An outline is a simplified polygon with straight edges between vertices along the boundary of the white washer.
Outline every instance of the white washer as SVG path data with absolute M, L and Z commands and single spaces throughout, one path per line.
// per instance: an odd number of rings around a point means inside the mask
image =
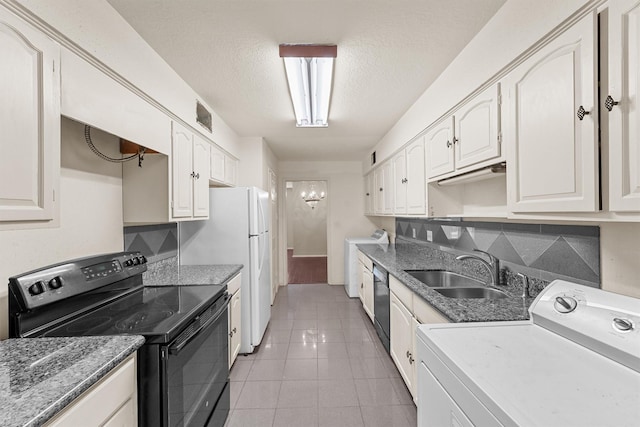
M 389 242 L 388 233 L 384 230 L 376 230 L 370 237 L 350 238 L 345 238 L 345 247 L 344 252 L 345 260 L 344 267 L 345 277 L 344 282 L 345 290 L 349 297 L 354 298 L 358 298 L 357 268 L 358 270 L 357 244 L 388 244 Z
M 640 300 L 564 281 L 556 280 L 546 287 L 529 308 L 532 320 L 526 321 L 421 325 L 417 331 L 418 362 L 418 427 L 450 425 L 471 426 L 521 426 L 570 427 L 639 426 L 640 413 Z

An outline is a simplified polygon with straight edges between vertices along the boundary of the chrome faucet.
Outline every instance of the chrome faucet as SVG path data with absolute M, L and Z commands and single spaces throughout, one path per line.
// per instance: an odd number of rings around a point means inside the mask
M 490 286 L 500 285 L 500 272 L 499 259 L 493 255 L 487 252 L 478 249 L 474 249 L 474 251 L 482 253 L 488 256 L 489 260 L 488 262 L 478 256 L 474 255 L 466 254 L 457 256 L 455 260 L 462 260 L 469 259 L 476 260 L 486 267 L 489 273 L 490 277 L 486 285 Z

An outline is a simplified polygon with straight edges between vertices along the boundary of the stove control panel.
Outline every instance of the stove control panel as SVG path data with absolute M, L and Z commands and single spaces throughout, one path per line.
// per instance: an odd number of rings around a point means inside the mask
M 146 270 L 147 258 L 138 252 L 121 252 L 117 253 L 101 255 L 73 260 L 49 266 L 13 277 L 9 279 L 9 288 L 11 292 L 25 309 L 32 309 L 42 306 L 93 290 L 142 273 Z
M 529 308 L 530 315 L 534 323 L 635 370 L 640 372 L 640 299 L 609 292 L 595 288 L 556 279 L 543 290 Z

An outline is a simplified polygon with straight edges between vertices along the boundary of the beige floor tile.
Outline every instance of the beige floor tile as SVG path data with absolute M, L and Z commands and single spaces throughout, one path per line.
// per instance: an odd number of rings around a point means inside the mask
M 405 415 L 403 406 L 362 406 L 361 411 L 365 427 L 414 427 L 415 425 L 410 424 Z
M 355 358 L 359 359 L 368 358 L 376 358 L 380 357 L 380 353 L 377 348 L 375 344 L 371 342 L 351 342 L 347 344 L 347 351 L 350 358 Z
M 337 314 L 334 315 L 328 315 L 325 317 L 320 317 L 320 311 L 319 316 L 317 321 L 318 329 L 342 329 L 342 324 L 339 318 L 337 318 Z
M 288 359 L 285 363 L 283 374 L 283 380 L 315 380 L 318 378 L 317 359 Z
M 353 378 L 349 359 L 344 359 L 329 358 L 325 359 L 318 359 L 318 379 L 349 379 Z
M 236 404 L 236 409 L 276 408 L 282 381 L 247 381 L 244 385 Z
M 353 407 L 344 407 L 324 408 L 320 408 L 319 415 L 319 427 L 363 427 L 364 423 L 362 417 L 360 407 L 357 406 Z
M 389 374 L 385 366 L 382 361 L 382 358 L 350 358 L 350 362 L 354 379 L 355 378 L 359 379 L 378 378 L 388 378 Z
M 289 349 L 287 357 L 289 359 L 294 359 L 317 358 L 317 343 L 313 342 L 309 343 L 296 343 L 292 342 L 289 346 Z
M 256 361 L 260 360 L 273 359 L 286 359 L 288 351 L 289 343 L 264 343 L 264 342 L 260 345 L 256 355 Z
M 313 317 L 303 318 L 294 318 L 293 325 L 293 329 L 317 329 L 317 320 L 316 315 L 313 315 Z
M 348 354 L 346 344 L 343 342 L 328 342 L 324 343 L 317 343 L 318 359 L 334 358 L 339 359 L 348 358 Z
M 380 379 L 356 379 L 355 384 L 359 401 L 361 406 L 399 405 L 400 401 L 390 379 L 386 378 Z
M 274 360 L 255 360 L 247 377 L 247 381 L 281 380 L 282 379 L 285 363 L 285 359 L 278 359 Z
M 230 371 L 230 381 L 245 381 L 249 373 L 254 362 L 254 360 L 243 360 L 243 356 L 238 356 L 232 367 Z
M 263 339 L 263 343 L 289 343 L 291 336 L 291 330 L 287 329 L 279 329 L 281 330 L 273 329 L 268 329 L 265 334 Z
M 319 407 L 335 407 L 358 406 L 359 403 L 356 390 L 355 385 L 353 380 L 319 380 Z
M 303 408 L 318 407 L 318 389 L 319 385 L 317 380 L 299 380 L 295 381 L 283 381 L 277 405 L 278 408 Z
M 237 409 L 230 413 L 226 427 L 260 427 L 271 426 L 273 422 L 276 410 L 274 409 Z
M 239 396 L 244 385 L 244 382 L 230 382 L 229 386 L 230 388 L 230 409 L 234 409 L 237 402 Z
M 293 343 L 314 343 L 318 341 L 318 330 L 315 328 L 307 328 L 305 329 L 294 329 L 292 330 L 290 342 Z
M 273 425 L 275 427 L 313 427 L 318 426 L 318 412 L 317 408 L 277 408 Z
M 342 329 L 331 329 L 319 328 L 318 331 L 318 343 L 341 342 L 345 342 L 345 337 Z

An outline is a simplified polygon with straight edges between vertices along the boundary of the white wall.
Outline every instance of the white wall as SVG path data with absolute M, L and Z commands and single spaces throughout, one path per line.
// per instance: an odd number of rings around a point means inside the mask
M 370 153 L 375 150 L 379 164 L 416 136 L 450 109 L 491 78 L 511 62 L 585 4 L 594 0 L 538 0 L 534 1 L 508 0 L 423 94 L 419 98 L 374 148 L 363 157 L 365 172 L 370 169 Z
M 238 153 L 240 158 L 238 181 L 238 186 L 255 186 L 266 191 L 269 191 L 269 176 L 268 172 L 269 168 L 278 174 L 278 161 L 271 149 L 264 139 L 260 137 L 245 137 L 239 139 L 239 149 Z
M 331 195 L 329 195 L 323 200 L 318 202 L 317 206 L 312 210 L 301 197 L 302 190 L 309 193 L 312 182 L 315 190 L 319 194 L 321 191 L 327 193 L 326 182 L 322 181 L 298 181 L 293 183 L 293 188 L 291 192 L 287 192 L 287 201 L 288 210 L 287 223 L 292 224 L 291 231 L 293 235 L 293 256 L 327 256 L 327 208 Z M 287 241 L 290 241 L 288 234 Z
M 328 205 L 327 224 L 328 234 L 327 249 L 328 261 L 328 284 L 344 284 L 344 239 L 348 237 L 358 237 L 370 235 L 377 227 L 364 215 L 363 182 L 361 162 L 307 162 L 299 161 L 297 162 L 278 162 L 280 194 L 284 194 L 284 181 L 315 180 L 327 180 Z M 281 201 L 279 205 L 281 222 L 280 231 L 285 229 L 286 205 Z M 286 240 L 281 234 L 280 253 L 285 253 Z M 285 278 L 284 258 L 280 264 L 280 278 Z
M 0 339 L 7 337 L 7 283 L 9 277 L 40 267 L 69 259 L 103 253 L 123 250 L 122 185 L 122 169 L 121 165 L 104 161 L 91 152 L 84 141 L 83 125 L 63 118 L 61 125 L 61 170 L 59 199 L 60 203 L 60 223 L 59 228 L 0 231 L 0 307 Z M 92 141 L 102 152 L 113 157 L 119 155 L 119 139 L 113 136 L 97 130 L 92 130 Z
M 600 241 L 601 273 L 602 288 L 609 291 L 640 298 L 640 223 L 603 223 L 601 227 Z

